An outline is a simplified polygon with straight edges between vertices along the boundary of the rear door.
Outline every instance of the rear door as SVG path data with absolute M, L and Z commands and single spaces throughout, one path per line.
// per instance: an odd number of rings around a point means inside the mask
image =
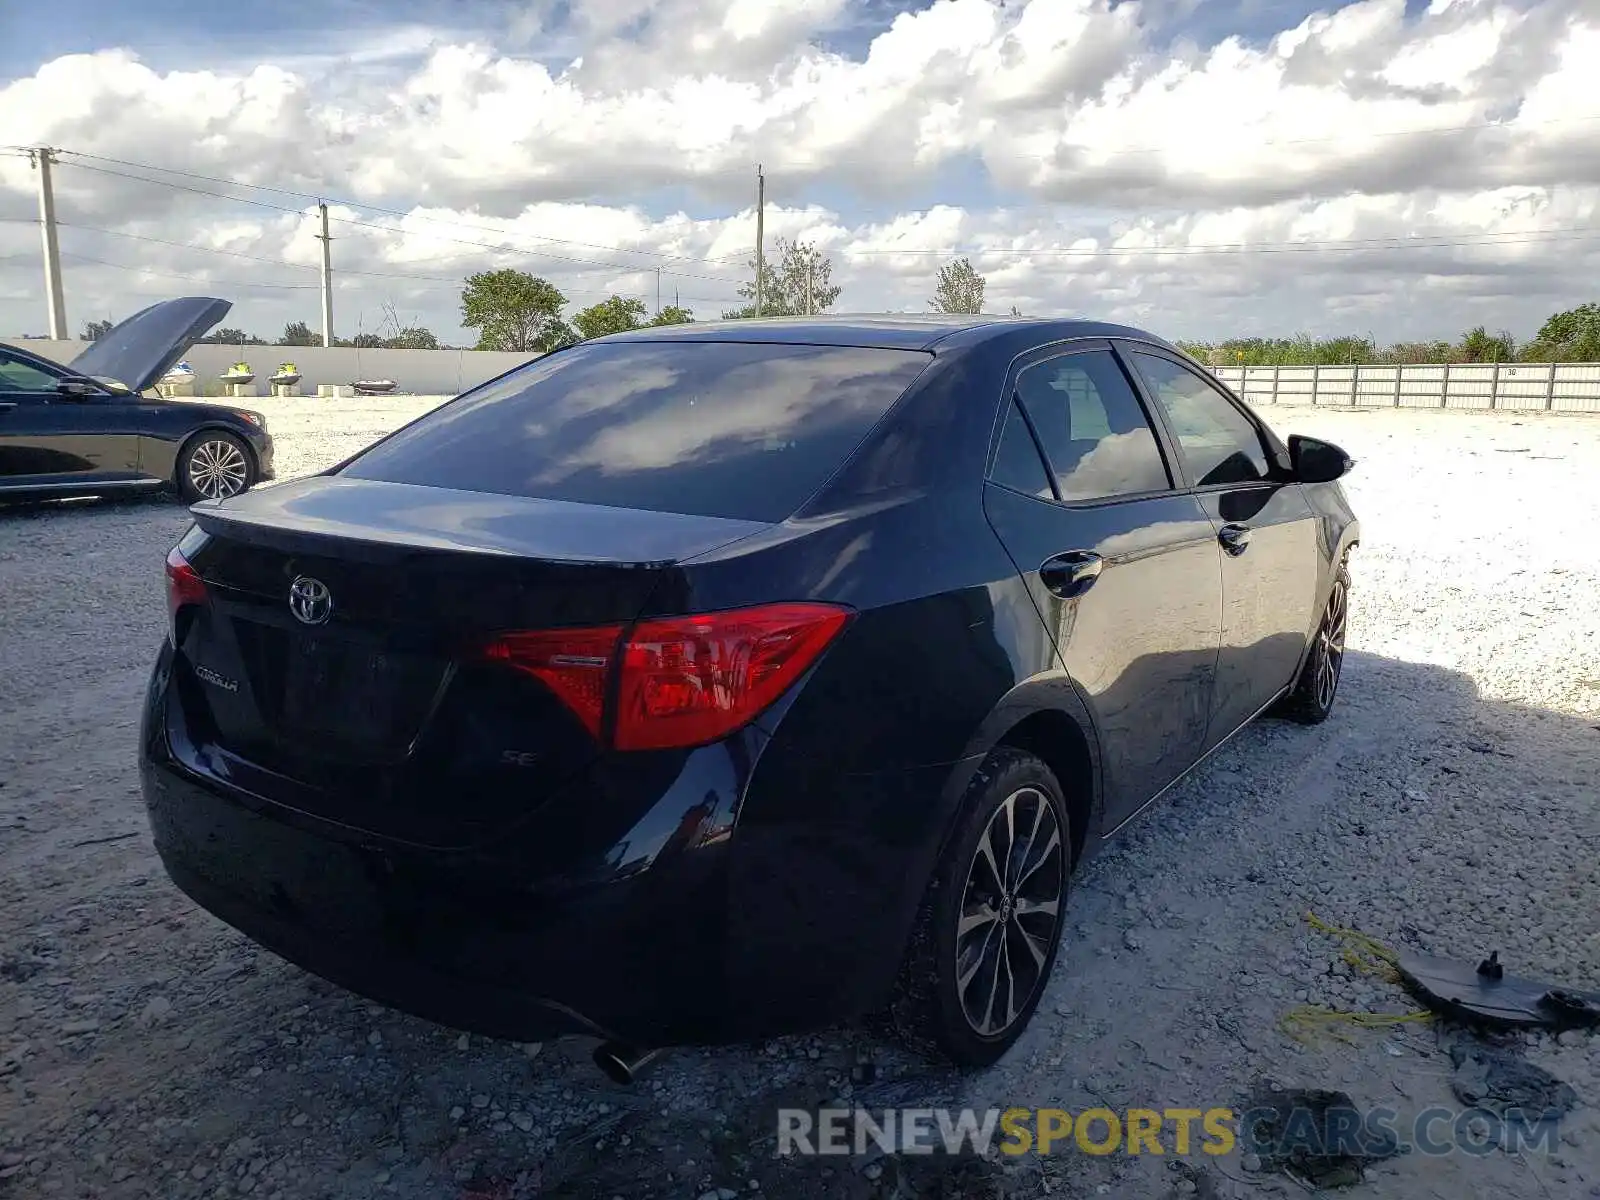
M 1318 611 L 1316 591 L 1321 556 L 1318 521 L 1258 421 L 1201 372 L 1165 350 L 1129 346 L 1127 356 L 1170 429 L 1184 474 L 1215 530 L 1221 550 L 1224 616 L 1208 744 L 1216 744 L 1271 702 L 1292 681 Z
M 990 521 L 1024 576 L 1068 672 L 1084 696 L 1096 724 L 1104 761 L 1107 817 L 1120 824 L 1203 754 L 1221 621 L 1220 550 L 1202 504 L 1180 486 L 1153 423 L 1109 344 L 1097 341 L 1035 352 L 1013 367 L 1003 425 L 984 499 Z
M 107 418 L 114 402 L 109 396 L 67 397 L 57 391 L 58 376 L 0 345 L 0 486 L 31 488 L 71 487 L 82 484 L 126 481 L 137 477 L 138 444 L 132 431 Z

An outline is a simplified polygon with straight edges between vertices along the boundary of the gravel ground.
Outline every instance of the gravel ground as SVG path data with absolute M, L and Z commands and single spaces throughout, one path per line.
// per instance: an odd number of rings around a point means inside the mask
M 1429 1024 L 1289 1034 L 1279 1022 L 1298 1003 L 1398 1013 L 1410 1005 L 1394 986 L 1348 970 L 1337 942 L 1303 923 L 1306 910 L 1398 945 L 1474 959 L 1495 948 L 1513 971 L 1600 987 L 1600 818 L 1595 803 L 1600 744 L 1600 419 L 1268 409 L 1274 425 L 1336 439 L 1360 461 L 1348 484 L 1366 533 L 1355 559 L 1351 649 L 1336 717 L 1316 730 L 1265 721 L 1247 730 L 1085 871 L 1073 899 L 1067 942 L 1039 1017 L 1007 1061 L 979 1078 L 954 1079 L 853 1031 L 664 1059 L 632 1090 L 604 1081 L 580 1041 L 523 1047 L 468 1037 L 360 1001 L 284 964 L 196 909 L 167 882 L 150 846 L 133 770 L 138 701 L 164 621 L 160 560 L 187 523 L 176 505 L 76 503 L 0 513 L 0 1197 L 270 1197 L 775 1196 L 1125 1196 L 1298 1194 L 1297 1186 L 1230 1155 L 1177 1171 L 1149 1155 L 982 1162 L 777 1160 L 772 1151 L 774 1108 L 851 1096 L 857 1103 L 1149 1107 L 1227 1105 L 1263 1076 L 1291 1086 L 1333 1087 L 1404 1112 L 1451 1104 L 1447 1031 Z M 1371 1172 L 1354 1194 L 1382 1197 L 1600 1197 L 1600 1036 L 1512 1040 L 1579 1093 L 1555 1153 L 1394 1159 Z M 286 477 L 329 465 L 432 403 L 419 397 L 376 401 L 263 401 Z

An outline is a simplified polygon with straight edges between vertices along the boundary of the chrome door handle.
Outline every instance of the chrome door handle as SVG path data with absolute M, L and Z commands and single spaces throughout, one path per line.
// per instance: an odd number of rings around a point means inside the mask
M 1103 568 L 1101 556 L 1090 551 L 1069 551 L 1052 557 L 1039 567 L 1038 573 L 1046 588 L 1054 594 L 1063 598 L 1073 598 L 1086 592 L 1097 580 Z
M 1218 531 L 1218 539 L 1225 551 L 1231 556 L 1240 556 L 1247 550 L 1251 539 L 1251 529 L 1241 524 L 1227 524 Z

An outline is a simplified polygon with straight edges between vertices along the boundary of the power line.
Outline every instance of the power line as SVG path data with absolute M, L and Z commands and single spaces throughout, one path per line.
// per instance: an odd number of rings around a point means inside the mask
M 405 220 L 498 234 L 510 238 L 524 238 L 621 254 L 630 254 L 682 262 L 721 263 L 726 259 L 672 254 L 667 252 L 583 242 L 523 231 L 509 231 L 492 225 L 439 218 L 335 197 L 333 201 L 355 209 L 391 216 Z M 320 202 L 327 197 L 291 189 L 252 183 L 74 151 L 61 151 L 73 159 L 85 159 L 230 186 L 281 194 Z M 80 169 L 91 170 L 191 192 L 297 214 L 304 210 L 238 196 L 233 196 L 178 184 L 174 181 L 129 174 L 75 162 Z M 529 253 L 564 261 L 609 266 L 616 264 L 563 256 L 543 251 L 517 249 L 518 253 Z M 407 232 L 402 229 L 363 222 L 355 219 L 330 216 L 330 220 L 392 232 Z M 713 278 L 662 267 L 670 274 L 694 278 Z M 482 245 L 474 242 L 462 242 L 467 245 Z
M 848 256 L 1032 257 L 1089 257 L 1199 256 L 1217 254 L 1250 254 L 1379 251 L 1383 250 L 1488 247 L 1593 239 L 1600 236 L 1600 226 L 1549 229 L 1513 230 L 1477 235 L 1445 234 L 1404 237 L 1275 243 L 1197 243 L 1182 247 L 1160 246 L 1118 246 L 1087 248 L 1050 248 L 1034 249 L 1001 247 L 895 248 L 874 247 L 864 248 L 841 247 L 839 253 Z M 1491 238 L 1508 240 L 1461 240 Z
M 308 270 L 318 270 L 314 266 L 198 244 L 179 242 L 147 235 L 83 225 L 62 223 L 63 227 L 201 252 L 225 255 L 273 265 Z M 459 289 L 464 282 L 464 276 L 453 277 L 394 272 L 341 269 L 340 275 L 448 284 Z M 629 295 L 644 299 L 648 298 L 644 293 L 618 293 L 602 289 L 569 288 L 561 289 L 565 292 L 599 295 Z M 687 297 L 697 302 L 714 303 L 734 303 L 734 297 Z M 107 263 L 102 260 L 89 260 L 117 268 L 123 265 Z M 144 269 L 130 266 L 124 269 L 137 270 Z M 275 285 L 297 287 L 311 285 Z M 185 276 L 168 276 L 176 278 L 189 278 Z
M 841 247 L 840 253 L 853 257 L 890 255 L 1084 258 L 1141 256 L 1160 257 L 1219 254 L 1304 253 L 1385 248 L 1401 249 L 1466 248 L 1481 246 L 1535 244 L 1544 240 L 1567 240 L 1566 234 L 1576 235 L 1576 240 L 1586 240 L 1598 231 L 1591 226 L 1563 229 L 1512 230 L 1472 235 L 1442 234 L 1411 237 L 1324 240 L 1282 243 L 1195 244 L 1181 247 L 1007 248 L 993 246 L 933 248 Z M 656 269 L 563 255 L 428 233 L 419 235 L 495 253 L 525 254 L 604 269 L 646 271 Z M 303 216 L 304 210 L 246 197 L 232 196 L 167 180 L 75 163 L 81 169 Z M 303 197 L 309 194 L 173 170 L 169 173 Z M 394 226 L 343 217 L 329 217 L 341 223 L 392 234 L 411 232 Z M 668 274 L 726 284 L 738 281 L 662 267 Z M 375 208 L 371 209 L 404 219 L 443 224 L 466 224 Z M 89 158 L 160 171 L 169 169 L 66 151 L 75 158 Z M 1440 127 L 1427 132 L 1448 132 L 1499 125 Z M 541 240 L 542 235 L 497 231 L 509 239 L 525 237 Z M 649 254 L 654 252 L 601 247 L 619 253 Z M 694 261 L 735 263 L 738 259 L 701 258 Z M 1260 144 L 1295 144 L 1333 139 L 1297 139 L 1292 142 Z M 1592 120 L 1599 116 L 1559 120 Z
M 75 162 L 71 164 L 78 169 L 137 181 L 191 193 L 255 206 L 299 216 L 307 216 L 304 210 L 246 197 L 234 196 L 168 180 L 154 178 Z M 514 246 L 496 245 L 433 233 L 425 233 L 420 236 L 495 252 L 516 254 L 609 269 L 647 270 L 652 268 L 556 254 L 550 252 Z M 405 234 L 409 231 L 393 226 L 351 218 L 330 216 L 330 220 L 343 224 L 371 229 L 390 234 Z M 726 284 L 738 282 L 724 277 L 704 275 L 667 268 L 662 269 L 677 277 L 701 279 Z M 522 236 L 515 233 L 502 233 L 507 239 Z
M 274 265 L 316 271 L 315 265 L 302 264 L 205 245 L 173 241 L 148 235 L 65 222 L 59 222 L 60 226 L 109 236 L 234 257 Z
M 191 282 L 195 279 L 192 274 L 175 274 L 141 266 L 119 263 L 74 253 L 62 252 L 62 257 L 75 261 L 93 264 L 108 268 Z M 214 279 L 207 282 L 215 285 L 241 288 L 264 288 L 288 290 L 316 289 L 317 284 L 299 284 L 254 282 Z

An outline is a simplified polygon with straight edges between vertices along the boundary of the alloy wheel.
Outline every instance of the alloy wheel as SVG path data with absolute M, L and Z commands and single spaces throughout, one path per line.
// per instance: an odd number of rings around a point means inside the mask
M 1067 860 L 1061 826 L 1049 797 L 1031 785 L 1015 791 L 994 811 L 979 841 L 968 872 L 956 934 L 957 991 L 966 1021 L 980 1037 L 997 1037 L 1014 1025 L 1042 984 L 1051 949 L 1059 930 Z
M 242 451 L 230 441 L 216 439 L 200 442 L 190 454 L 187 469 L 193 489 L 207 499 L 221 499 L 231 497 L 244 489 L 248 478 L 248 464 Z
M 1342 580 L 1336 580 L 1331 594 L 1317 641 L 1314 681 L 1314 691 L 1317 703 L 1323 709 L 1331 708 L 1340 675 L 1345 649 L 1347 605 L 1347 589 Z

